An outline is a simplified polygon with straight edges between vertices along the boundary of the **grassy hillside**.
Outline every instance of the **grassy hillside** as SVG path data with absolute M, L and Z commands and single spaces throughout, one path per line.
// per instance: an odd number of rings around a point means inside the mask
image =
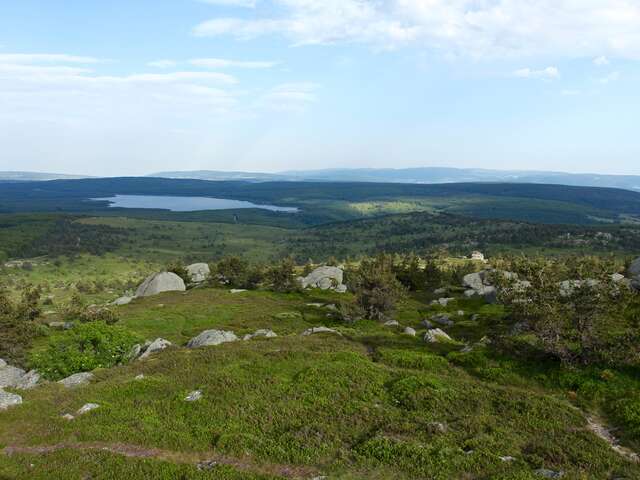
M 637 388 L 634 377 L 617 372 L 613 380 L 598 372 L 581 376 L 560 371 L 554 364 L 528 364 L 498 356 L 481 347 L 467 354 L 457 353 L 463 343 L 478 341 L 487 329 L 500 326 L 501 309 L 464 299 L 448 306 L 449 311 L 464 309 L 466 313 L 450 333 L 457 343 L 427 346 L 418 338 L 403 335 L 400 329 L 366 321 L 348 327 L 331 316 L 331 310 L 307 305 L 339 300 L 331 293 L 280 294 L 253 291 L 234 295 L 219 289 L 199 289 L 187 293 L 167 293 L 122 307 L 120 325 L 148 339 L 163 335 L 176 345 L 145 360 L 107 370 L 98 370 L 92 384 L 69 391 L 54 383 L 25 393 L 25 404 L 0 413 L 0 442 L 6 454 L 0 457 L 0 472 L 7 478 L 125 478 L 307 479 L 322 475 L 338 479 L 464 479 L 537 479 L 536 470 L 542 468 L 565 472 L 564 478 L 636 478 L 640 471 L 589 430 L 586 417 L 598 413 L 598 395 L 616 385 Z M 189 338 L 207 328 L 231 329 L 239 335 L 271 327 L 280 337 L 191 350 L 182 347 Z M 421 317 L 442 308 L 424 306 L 428 298 L 418 297 L 403 300 L 397 315 L 400 324 L 422 330 Z M 301 338 L 300 332 L 318 324 L 338 329 L 344 336 L 326 334 Z M 70 421 L 60 417 L 92 401 L 101 408 Z M 185 403 L 184 396 L 196 389 L 203 391 L 202 401 Z M 570 377 L 578 392 L 568 393 L 565 384 Z

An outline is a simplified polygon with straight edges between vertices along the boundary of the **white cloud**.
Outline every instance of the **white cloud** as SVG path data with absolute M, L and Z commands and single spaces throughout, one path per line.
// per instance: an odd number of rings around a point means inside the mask
M 262 69 L 274 68 L 279 63 L 270 61 L 244 61 L 215 58 L 201 58 L 199 59 L 193 59 L 188 62 L 192 65 L 207 68 L 215 69 L 224 68 Z
M 501 58 L 549 55 L 556 57 L 613 56 L 640 59 L 640 3 L 636 0 L 361 0 L 271 0 L 278 15 L 253 19 L 241 18 L 216 18 L 197 25 L 192 32 L 198 36 L 231 35 L 241 39 L 249 39 L 268 34 L 284 35 L 292 44 L 329 44 L 341 42 L 359 42 L 385 48 L 394 48 L 409 44 L 440 51 L 449 56 L 465 55 L 480 58 Z
M 559 78 L 560 73 L 557 67 L 550 66 L 543 69 L 537 70 L 532 69 L 528 68 L 523 68 L 515 71 L 513 74 L 515 77 L 524 78 L 532 78 L 550 80 Z
M 261 106 L 274 110 L 299 112 L 317 101 L 317 92 L 320 87 L 318 84 L 309 82 L 300 82 L 298 83 L 288 83 L 277 85 L 265 94 L 260 101 Z
M 165 59 L 161 59 L 163 60 L 158 60 L 152 61 L 147 63 L 147 66 L 154 68 L 165 69 L 173 68 L 177 66 L 177 62 L 176 62 L 172 60 Z
M 243 8 L 254 8 L 256 5 L 256 0 L 199 0 L 201 3 L 205 3 L 220 6 L 245 7 Z
M 593 63 L 597 66 L 606 66 L 610 63 L 607 57 L 603 56 L 599 56 L 599 57 L 594 58 Z

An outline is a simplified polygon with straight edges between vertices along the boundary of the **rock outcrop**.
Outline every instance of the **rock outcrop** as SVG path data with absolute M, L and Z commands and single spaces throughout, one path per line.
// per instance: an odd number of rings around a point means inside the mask
M 495 303 L 497 299 L 497 288 L 490 283 L 490 276 L 492 272 L 491 270 L 482 270 L 484 271 L 468 274 L 463 277 L 463 285 L 468 288 L 465 292 L 466 297 L 480 296 L 490 303 Z
M 452 341 L 451 337 L 439 328 L 435 328 L 427 331 L 424 337 L 424 341 L 428 343 L 436 343 L 443 342 Z
M 93 374 L 89 372 L 84 372 L 80 373 L 76 373 L 57 382 L 63 385 L 67 388 L 75 388 L 75 387 L 87 384 L 94 378 Z
M 172 291 L 185 291 L 186 287 L 182 278 L 175 274 L 170 272 L 161 272 L 153 274 L 146 278 L 144 282 L 139 286 L 136 292 L 136 297 L 146 297 L 156 295 L 160 293 Z
M 135 297 L 127 296 L 122 296 L 112 302 L 111 301 L 111 305 L 116 306 L 123 306 L 128 304 L 132 302 L 134 298 Z
M 22 402 L 22 397 L 19 395 L 13 393 L 7 392 L 0 388 L 0 410 L 5 410 L 10 407 L 21 404 Z
M 319 327 L 314 327 L 306 330 L 300 335 L 305 336 L 307 336 L 322 333 L 328 333 L 335 334 L 341 336 L 343 335 L 339 332 L 333 329 L 327 327 L 321 326 Z
M 273 338 L 278 337 L 276 333 L 269 329 L 262 329 L 258 330 L 252 334 L 248 334 L 243 337 L 243 340 L 250 340 L 254 338 L 260 337 L 267 338 Z
M 339 293 L 343 293 L 346 292 L 347 288 L 343 283 L 344 274 L 343 270 L 337 267 L 328 266 L 325 266 L 314 269 L 308 276 L 299 278 L 302 288 L 318 288 L 324 290 L 332 289 Z
M 33 370 L 26 372 L 22 369 L 14 366 L 8 365 L 4 360 L 0 359 L 0 389 L 7 388 L 12 388 L 26 390 L 33 388 L 37 385 L 41 378 L 37 371 Z
M 206 263 L 196 263 L 185 267 L 190 277 L 191 283 L 201 283 L 205 281 L 210 277 L 211 273 L 209 265 Z
M 216 346 L 225 343 L 237 341 L 238 337 L 231 331 L 213 330 L 207 330 L 190 340 L 187 345 L 188 348 L 197 348 L 207 346 Z
M 158 338 L 145 347 L 147 348 L 142 347 L 141 350 L 145 350 L 139 355 L 138 359 L 140 360 L 144 359 L 148 357 L 154 353 L 161 351 L 167 348 L 172 345 L 172 343 L 162 338 Z

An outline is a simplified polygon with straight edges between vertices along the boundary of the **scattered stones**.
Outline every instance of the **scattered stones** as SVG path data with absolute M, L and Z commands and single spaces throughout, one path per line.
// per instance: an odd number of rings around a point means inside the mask
M 201 283 L 205 281 L 210 277 L 211 273 L 209 265 L 206 263 L 196 263 L 185 267 L 192 283 Z
M 84 405 L 77 411 L 77 415 L 83 415 L 87 413 L 96 409 L 100 408 L 100 405 L 99 405 L 95 403 L 88 403 Z
M 257 337 L 272 338 L 277 337 L 276 333 L 269 329 L 262 329 L 258 330 L 252 334 L 248 334 L 243 337 L 243 340 L 247 341 Z
M 150 275 L 138 288 L 135 295 L 137 297 L 146 297 L 156 295 L 163 292 L 174 291 L 185 291 L 186 287 L 182 278 L 175 274 L 170 272 L 161 272 Z
M 416 330 L 410 327 L 405 327 L 404 331 L 403 333 L 410 336 L 416 336 Z
M 152 354 L 160 351 L 170 347 L 172 343 L 162 338 L 158 338 L 148 345 L 144 351 L 138 358 L 140 360 L 144 359 L 148 357 Z
M 552 479 L 559 479 L 563 477 L 564 476 L 564 472 L 560 471 L 555 471 L 543 468 L 542 468 L 535 471 L 535 474 L 543 478 Z
M 321 326 L 319 327 L 315 327 L 305 330 L 301 335 L 303 336 L 307 336 L 315 334 L 323 333 L 327 333 L 338 334 L 336 335 L 342 336 L 343 335 L 339 332 L 333 329 L 327 327 Z
M 188 348 L 195 348 L 207 346 L 216 346 L 225 343 L 237 341 L 238 337 L 231 331 L 213 330 L 207 330 L 190 340 L 187 345 Z
M 197 390 L 192 392 L 187 395 L 184 400 L 188 402 L 195 402 L 201 399 L 203 395 L 202 391 Z
M 10 407 L 18 405 L 22 403 L 22 397 L 16 394 L 7 392 L 0 388 L 0 410 L 5 410 Z
M 436 343 L 443 342 L 452 341 L 451 337 L 439 328 L 434 328 L 436 329 L 431 329 L 426 332 L 424 337 L 424 341 L 428 343 Z
M 391 327 L 399 327 L 399 322 L 396 320 L 390 320 L 386 322 L 385 321 L 384 326 Z
M 74 388 L 89 383 L 94 377 L 93 373 L 87 372 L 83 372 L 81 373 L 77 373 L 63 379 L 57 382 L 63 385 L 67 388 Z
M 314 269 L 310 274 L 305 277 L 300 277 L 299 280 L 302 288 L 319 288 L 323 290 L 332 289 L 339 293 L 343 293 L 346 292 L 346 286 L 342 287 L 343 283 L 344 273 L 341 268 L 329 266 L 324 266 Z
M 243 289 L 231 289 L 230 292 L 232 294 L 236 294 L 246 292 L 249 290 Z

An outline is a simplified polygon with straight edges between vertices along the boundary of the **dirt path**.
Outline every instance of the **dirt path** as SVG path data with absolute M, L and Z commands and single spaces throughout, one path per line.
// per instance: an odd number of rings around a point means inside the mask
M 5 455 L 23 454 L 44 455 L 66 449 L 85 451 L 103 451 L 131 458 L 148 458 L 180 464 L 190 464 L 204 470 L 212 468 L 216 465 L 224 465 L 233 467 L 240 471 L 263 474 L 275 475 L 293 479 L 307 479 L 313 477 L 319 473 L 312 468 L 279 464 L 260 464 L 249 458 L 235 458 L 209 452 L 203 453 L 189 453 L 145 447 L 135 445 L 116 443 L 96 442 L 76 443 L 73 442 L 39 446 L 7 446 L 2 450 Z
M 613 435 L 612 430 L 608 428 L 600 421 L 596 417 L 586 416 L 588 429 L 601 439 L 608 443 L 613 450 L 629 460 L 636 463 L 640 463 L 640 456 L 628 448 L 620 445 L 619 440 Z

